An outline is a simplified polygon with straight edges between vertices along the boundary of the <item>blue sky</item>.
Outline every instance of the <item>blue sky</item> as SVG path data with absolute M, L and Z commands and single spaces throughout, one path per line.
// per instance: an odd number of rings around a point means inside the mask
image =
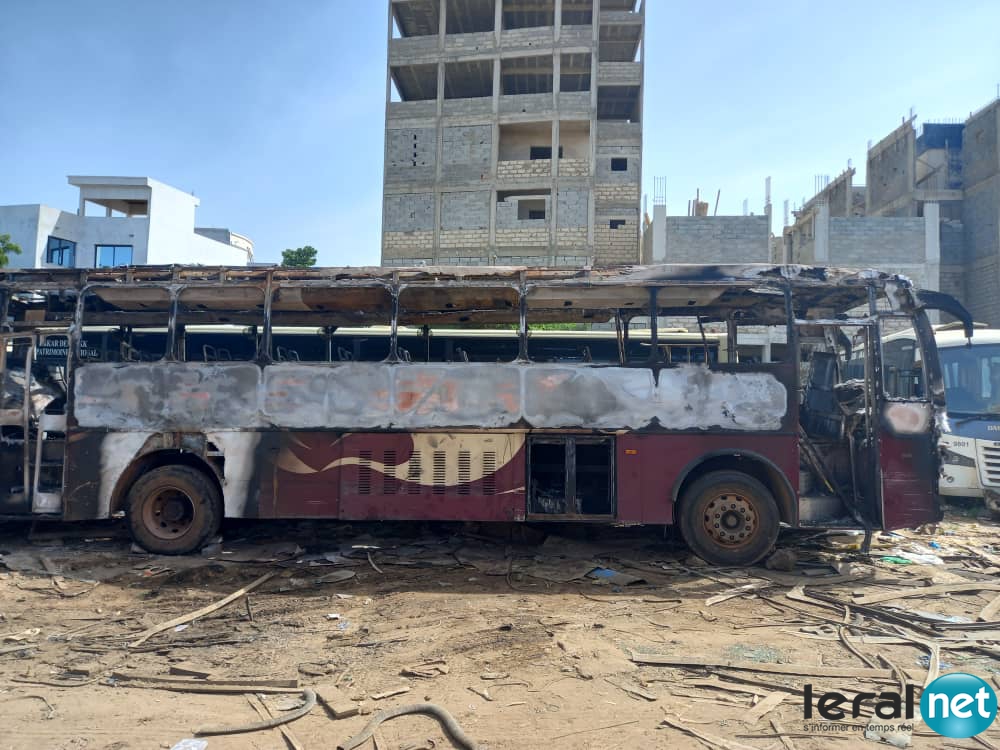
M 65 181 L 67 174 L 147 175 L 199 195 L 198 225 L 228 227 L 255 240 L 258 261 L 278 260 L 282 248 L 313 244 L 323 265 L 378 263 L 385 82 L 385 0 L 252 0 L 173 0 L 168 3 L 60 0 L 0 1 L 0 204 L 41 203 L 75 209 L 75 192 Z M 862 181 L 866 143 L 890 133 L 913 106 L 920 121 L 962 118 L 994 99 L 1000 79 L 1000 4 L 996 0 L 789 2 L 766 0 L 706 4 L 648 0 L 644 188 L 651 196 L 654 175 L 667 178 L 669 213 L 684 213 L 697 188 L 712 199 L 721 188 L 720 214 L 739 214 L 745 197 L 755 213 L 763 209 L 765 177 L 769 176 L 779 222 L 784 198 L 796 203 L 812 195 L 815 175 L 840 173 L 852 158 Z

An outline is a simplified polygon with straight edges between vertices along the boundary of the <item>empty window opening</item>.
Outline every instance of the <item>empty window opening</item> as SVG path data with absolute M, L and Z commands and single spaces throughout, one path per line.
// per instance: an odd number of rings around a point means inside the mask
M 394 66 L 391 70 L 391 77 L 401 101 L 407 102 L 412 101 L 433 100 L 437 98 L 437 64 L 422 64 L 420 65 Z
M 606 120 L 636 122 L 640 122 L 640 107 L 641 103 L 640 88 L 636 86 L 601 86 L 598 91 L 598 120 Z
M 593 19 L 593 6 L 591 0 L 563 0 L 561 22 L 563 26 L 588 26 L 592 25 Z
M 618 25 L 604 24 L 600 28 L 599 49 L 598 53 L 600 62 L 638 62 L 641 52 L 641 24 L 622 24 Z
M 561 58 L 560 79 L 560 91 L 565 92 L 586 92 L 591 90 L 591 56 L 587 54 L 563 54 Z
M 553 27 L 555 22 L 555 0 L 537 0 L 533 2 L 512 2 L 508 0 L 503 5 L 503 26 L 504 30 L 539 27 Z
M 153 362 L 164 358 L 167 353 L 167 333 L 171 304 L 169 291 L 162 289 L 126 290 L 135 294 L 127 294 L 112 288 L 98 287 L 87 293 L 83 299 L 83 319 L 85 346 L 81 346 L 80 359 L 113 362 Z
M 449 63 L 445 65 L 445 99 L 451 99 L 480 98 L 493 97 L 493 62 L 488 60 L 456 63 Z
M 622 228 L 627 224 L 626 220 L 618 219 L 613 219 L 609 221 L 609 226 L 611 230 L 616 230 Z
M 549 121 L 545 123 L 525 123 L 505 125 L 500 125 L 499 161 L 523 161 L 528 160 L 551 159 L 552 151 L 552 125 Z
M 439 34 L 440 26 L 439 10 L 440 6 L 438 0 L 410 0 L 404 3 L 392 3 L 394 27 L 402 38 L 422 36 L 431 36 Z
M 524 57 L 501 60 L 502 94 L 509 95 L 551 93 L 553 90 L 554 64 L 552 56 L 541 56 L 537 57 Z
M 616 172 L 628 172 L 628 158 L 611 158 L 611 171 Z
M 560 158 L 583 160 L 589 161 L 591 156 L 590 133 L 590 121 L 560 121 Z
M 547 216 L 546 200 L 542 199 L 533 199 L 531 200 L 522 200 L 518 202 L 518 218 L 521 220 L 545 220 Z
M 544 221 L 548 219 L 551 192 L 538 190 L 525 190 L 498 192 L 497 216 L 498 227 L 511 227 L 510 222 L 537 221 Z
M 495 0 L 448 0 L 446 14 L 446 34 L 478 33 L 495 31 Z
M 529 160 L 535 160 L 552 159 L 552 150 L 551 146 L 532 146 L 530 149 Z M 559 152 L 559 158 L 563 158 L 563 149 L 560 145 Z
M 222 290 L 215 288 L 201 288 L 192 286 L 182 290 L 178 297 L 177 330 L 179 356 L 186 361 L 204 362 L 252 361 L 257 359 L 263 337 L 264 319 L 264 291 L 257 286 L 235 286 Z
M 613 466 L 613 439 L 587 438 L 570 436 L 562 438 L 545 438 L 532 441 L 529 448 L 529 509 L 532 514 L 559 515 L 614 515 Z

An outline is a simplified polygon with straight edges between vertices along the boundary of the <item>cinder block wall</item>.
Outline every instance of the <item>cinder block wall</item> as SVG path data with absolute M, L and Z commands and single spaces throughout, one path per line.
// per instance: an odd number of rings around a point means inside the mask
M 718 216 L 706 217 L 666 216 L 666 263 L 745 263 L 770 261 L 770 229 L 768 216 Z

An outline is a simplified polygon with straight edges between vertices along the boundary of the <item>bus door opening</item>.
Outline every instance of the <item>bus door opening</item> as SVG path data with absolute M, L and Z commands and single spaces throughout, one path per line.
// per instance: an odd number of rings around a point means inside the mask
M 558 518 L 607 517 L 615 515 L 614 474 L 614 438 L 571 436 L 543 436 L 530 438 L 528 458 L 529 494 L 529 514 L 541 520 L 554 520 Z

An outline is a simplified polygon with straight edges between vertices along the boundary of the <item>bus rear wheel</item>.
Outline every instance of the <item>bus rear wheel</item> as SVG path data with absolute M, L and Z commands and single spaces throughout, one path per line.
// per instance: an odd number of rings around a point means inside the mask
M 686 491 L 682 499 L 679 522 L 681 534 L 690 549 L 707 562 L 721 566 L 741 566 L 754 564 L 768 554 L 777 539 L 781 519 L 774 497 L 761 482 L 738 471 L 718 471 L 707 474 L 694 482 Z
M 221 496 L 217 487 L 203 472 L 189 466 L 169 465 L 152 469 L 137 480 L 129 491 L 126 502 L 126 518 L 134 541 L 148 551 L 156 554 L 183 555 L 197 551 L 218 531 L 223 515 Z

